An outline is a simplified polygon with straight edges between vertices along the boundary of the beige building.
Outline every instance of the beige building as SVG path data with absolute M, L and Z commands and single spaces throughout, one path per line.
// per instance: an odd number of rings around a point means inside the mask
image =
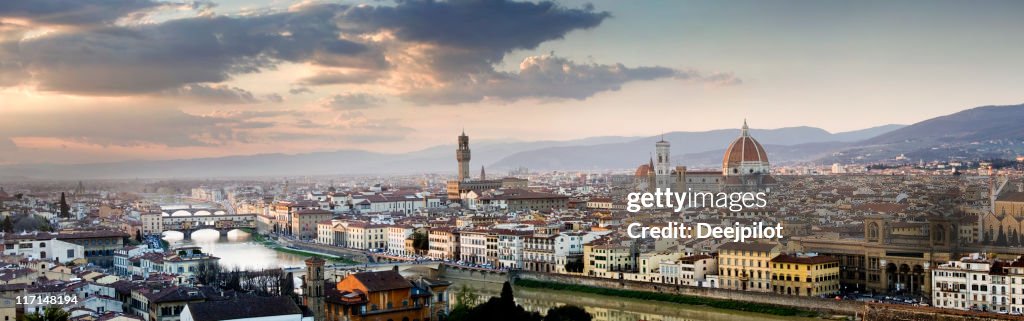
M 837 294 L 840 290 L 839 274 L 840 270 L 839 258 L 824 256 L 808 256 L 781 254 L 771 260 L 772 282 L 772 292 L 780 294 L 799 296 L 817 296 L 825 294 Z
M 333 213 L 329 211 L 318 209 L 308 209 L 294 212 L 291 216 L 291 235 L 300 239 L 307 240 L 313 239 L 317 237 L 317 223 L 324 221 L 331 220 L 333 216 Z
M 560 194 L 532 191 L 524 189 L 503 189 L 483 192 L 476 198 L 477 207 L 485 209 L 517 211 L 565 210 L 568 206 L 569 196 Z
M 523 269 L 546 273 L 552 273 L 558 270 L 556 265 L 555 250 L 555 242 L 557 235 L 543 235 L 538 234 L 528 236 L 524 239 L 523 248 Z
M 584 244 L 584 275 L 589 276 L 605 278 L 622 279 L 625 273 L 635 273 L 637 266 L 637 259 L 630 247 L 628 246 L 616 243 L 606 243 L 594 244 Z
M 445 260 L 458 260 L 460 255 L 459 232 L 458 230 L 450 228 L 432 228 L 429 232 L 429 250 L 427 256 L 434 259 Z
M 780 254 L 780 246 L 776 244 L 728 242 L 718 247 L 718 272 L 721 288 L 759 292 L 771 292 L 771 268 L 770 261 Z
M 162 217 L 161 212 L 157 211 L 151 211 L 142 213 L 141 212 L 140 218 L 142 225 L 142 233 L 145 235 L 158 235 L 163 232 Z

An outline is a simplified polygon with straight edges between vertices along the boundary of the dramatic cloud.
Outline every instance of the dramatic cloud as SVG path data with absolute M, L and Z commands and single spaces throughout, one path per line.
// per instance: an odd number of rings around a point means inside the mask
M 204 102 L 226 104 L 248 104 L 260 102 L 251 92 L 241 88 L 224 85 L 189 84 L 170 92 L 173 95 Z M 276 99 L 280 100 L 281 96 L 276 96 Z
M 321 101 L 321 106 L 331 109 L 338 110 L 346 110 L 365 109 L 378 106 L 386 101 L 384 98 L 366 93 L 344 93 L 328 97 Z
M 472 102 L 488 98 L 511 101 L 530 98 L 584 99 L 600 92 L 618 90 L 627 82 L 666 78 L 676 78 L 723 84 L 739 82 L 727 74 L 703 76 L 698 72 L 676 70 L 663 67 L 629 67 L 618 64 L 582 64 L 555 57 L 530 57 L 514 73 L 496 69 L 513 50 L 533 50 L 544 42 L 561 39 L 573 31 L 595 28 L 612 15 L 594 10 L 592 6 L 568 9 L 553 2 L 521 2 L 505 0 L 398 1 L 393 5 L 347 5 L 328 3 L 301 3 L 284 10 L 265 10 L 229 16 L 212 15 L 209 1 L 157 2 L 153 0 L 109 0 L 101 1 L 41 0 L 37 1 L 11 1 L 0 3 L 0 18 L 29 20 L 27 25 L 0 25 L 0 88 L 25 84 L 41 91 L 106 96 L 165 95 L 194 98 L 217 103 L 250 103 L 260 101 L 284 101 L 277 96 L 254 96 L 251 92 L 224 84 L 238 76 L 272 70 L 286 63 L 307 66 L 313 73 L 280 90 L 296 94 L 306 93 L 309 87 L 335 85 L 361 85 L 386 87 L 394 95 L 419 104 L 442 104 Z M 192 17 L 147 23 L 118 23 L 119 19 L 169 6 L 194 11 Z M 29 36 L 25 29 L 38 24 L 89 25 L 81 28 L 63 28 Z M 349 105 L 374 105 L 374 101 L 356 101 Z
M 298 83 L 301 85 L 316 86 L 338 84 L 355 84 L 368 83 L 377 80 L 383 76 L 383 73 L 379 71 L 373 71 L 362 70 L 358 71 L 341 72 L 335 71 L 324 71 L 303 79 Z
M 32 79 L 41 90 L 100 95 L 128 95 L 174 89 L 190 84 L 223 82 L 236 75 L 256 72 L 276 66 L 280 61 L 307 62 L 334 67 L 380 68 L 387 64 L 381 55 L 365 45 L 340 38 L 334 17 L 340 6 L 323 5 L 318 7 L 306 7 L 302 10 L 252 16 L 226 17 L 201 17 L 173 20 L 161 23 L 126 26 L 106 26 L 85 30 L 76 30 L 23 40 L 0 54 L 3 60 L 17 62 L 33 74 Z
M 491 70 L 491 65 L 500 62 L 506 53 L 519 49 L 533 49 L 543 42 L 562 38 L 572 30 L 594 28 L 611 15 L 606 12 L 595 12 L 591 9 L 572 9 L 561 7 L 552 2 L 531 3 L 531 2 L 497 1 L 404 1 L 393 7 L 360 6 L 344 12 L 344 20 L 362 28 L 364 32 L 370 33 L 380 30 L 391 30 L 397 38 L 406 42 L 429 44 L 443 49 L 434 52 L 435 69 L 442 71 L 475 72 Z
M 76 0 L 12 0 L 8 1 L 0 1 L 0 17 L 15 18 L 29 21 L 34 24 L 57 25 L 91 25 L 108 24 L 129 15 L 167 5 L 158 1 L 144 0 L 106 0 L 98 1 Z
M 564 58 L 550 55 L 528 57 L 520 64 L 518 72 L 498 72 L 452 82 L 444 86 L 421 88 L 407 92 L 403 97 L 419 102 L 448 104 L 478 101 L 484 99 L 494 99 L 512 101 L 530 97 L 575 99 L 582 100 L 600 92 L 619 90 L 626 82 L 671 78 L 716 84 L 733 84 L 740 81 L 727 74 L 716 74 L 705 76 L 695 71 L 683 71 L 662 67 L 627 67 L 621 64 L 608 65 L 576 63 Z

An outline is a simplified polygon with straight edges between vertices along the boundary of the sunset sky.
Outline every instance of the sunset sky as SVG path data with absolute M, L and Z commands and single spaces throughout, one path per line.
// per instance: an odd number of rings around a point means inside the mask
M 652 135 L 668 131 L 692 131 L 739 127 L 745 117 L 755 129 L 810 125 L 837 132 L 895 123 L 907 124 L 977 106 L 1024 103 L 1024 1 L 590 1 L 520 2 L 497 0 L 413 1 L 304 1 L 0 0 L 0 163 L 89 163 L 136 159 L 174 159 L 277 152 L 292 153 L 349 149 L 400 153 L 453 142 L 462 127 L 475 140 L 561 140 L 604 135 Z

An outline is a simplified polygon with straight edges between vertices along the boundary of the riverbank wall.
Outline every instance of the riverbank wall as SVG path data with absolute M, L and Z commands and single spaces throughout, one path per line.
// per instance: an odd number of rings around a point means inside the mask
M 1024 316 L 1016 316 L 1005 314 L 1000 314 L 970 311 L 955 310 L 930 307 L 896 305 L 869 303 L 863 316 L 863 320 L 872 321 L 969 321 L 996 320 L 1009 320 L 1024 321 Z
M 367 255 L 361 251 L 337 247 L 323 244 L 296 242 L 284 238 L 280 238 L 276 241 L 278 245 L 288 248 L 293 248 L 308 251 L 324 253 L 341 257 L 354 261 L 360 264 L 367 263 L 369 262 Z
M 824 299 L 813 297 L 790 296 L 784 295 L 713 288 L 705 288 L 688 286 L 599 278 L 520 271 L 513 274 L 514 279 L 566 284 L 573 284 L 601 288 L 660 293 L 717 299 L 731 301 L 748 302 L 781 306 L 814 311 L 827 314 L 838 314 L 852 316 L 862 314 L 865 310 L 865 303 L 856 301 Z
M 554 283 L 580 285 L 601 288 L 660 293 L 710 298 L 724 300 L 768 304 L 814 311 L 831 314 L 856 315 L 864 312 L 865 303 L 855 301 L 841 301 L 804 297 L 778 295 L 774 294 L 707 288 L 671 285 L 570 275 L 553 274 L 525 271 L 508 272 L 441 264 L 438 269 L 438 276 L 447 279 L 457 279 L 497 283 L 513 280 L 527 280 Z
M 438 278 L 464 280 L 494 283 L 502 283 L 510 280 L 508 273 L 504 271 L 460 266 L 447 264 L 439 264 L 435 274 L 431 277 Z
M 768 304 L 814 311 L 826 314 L 846 315 L 863 321 L 964 321 L 1001 320 L 1024 321 L 1024 316 L 955 310 L 920 306 L 873 303 L 845 300 L 835 300 L 732 290 L 670 285 L 644 282 L 522 271 L 509 272 L 494 270 L 464 267 L 446 264 L 439 264 L 435 277 L 493 283 L 501 283 L 512 280 L 528 280 L 553 283 L 579 285 L 600 288 L 640 291 L 717 299 L 722 300 Z

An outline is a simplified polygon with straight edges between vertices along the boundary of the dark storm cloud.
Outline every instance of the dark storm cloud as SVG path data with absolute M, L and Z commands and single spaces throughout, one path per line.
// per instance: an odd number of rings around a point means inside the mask
M 136 13 L 157 8 L 168 4 L 159 1 L 143 0 L 101 0 L 97 1 L 75 0 L 6 0 L 0 2 L 0 17 L 24 19 L 36 24 L 80 26 L 91 25 L 109 24 L 123 17 Z
M 344 84 L 372 84 L 388 86 L 401 97 L 419 104 L 471 102 L 490 97 L 511 101 L 533 97 L 583 99 L 603 91 L 617 90 L 626 82 L 673 77 L 712 81 L 706 78 L 688 76 L 686 72 L 660 67 L 628 67 L 620 65 L 577 64 L 570 61 L 537 61 L 570 68 L 564 71 L 537 65 L 513 73 L 494 69 L 511 51 L 536 49 L 541 43 L 564 38 L 569 32 L 597 27 L 611 14 L 594 10 L 592 6 L 567 8 L 548 1 L 536 3 L 501 0 L 457 0 L 451 1 L 407 0 L 388 5 L 301 4 L 282 11 L 230 16 L 206 15 L 157 23 L 122 25 L 109 24 L 112 19 L 150 8 L 145 0 L 67 1 L 67 16 L 59 14 L 59 6 L 36 8 L 23 4 L 7 4 L 0 16 L 18 15 L 57 21 L 91 21 L 99 26 L 87 28 L 72 28 L 32 38 L 0 37 L 0 87 L 27 84 L 44 91 L 90 95 L 186 94 L 190 96 L 241 102 L 260 100 L 247 91 L 219 85 L 239 75 L 273 69 L 285 61 L 316 66 L 317 73 L 292 85 L 291 94 L 305 93 L 308 87 Z M 98 14 L 91 9 L 124 3 L 126 8 Z M 191 2 L 193 11 L 208 12 L 212 2 Z M 43 4 L 59 3 L 63 0 L 44 0 Z
M 60 33 L 23 41 L 15 48 L 19 63 L 32 72 L 39 88 L 43 90 L 85 94 L 127 95 L 173 89 L 194 83 L 216 83 L 225 81 L 235 75 L 255 72 L 276 66 L 280 61 L 310 62 L 337 67 L 378 68 L 384 59 L 364 45 L 338 38 L 339 31 L 333 21 L 338 5 L 305 6 L 301 10 L 256 16 L 228 17 L 198 17 L 137 26 L 111 26 Z
M 529 57 L 522 62 L 517 72 L 495 72 L 484 78 L 467 79 L 439 88 L 427 88 L 406 93 L 406 98 L 423 103 L 436 103 L 453 104 L 478 101 L 487 98 L 509 101 L 532 97 L 547 98 L 586 99 L 600 92 L 621 90 L 622 85 L 628 82 L 669 78 L 728 84 L 738 81 L 730 75 L 720 74 L 705 76 L 693 71 L 681 71 L 664 67 L 627 67 L 621 64 L 604 65 L 576 63 L 564 58 L 550 55 Z
M 483 52 L 500 53 L 518 49 L 533 49 L 542 42 L 561 38 L 571 30 L 594 28 L 611 15 L 606 12 L 596 12 L 592 10 L 563 8 L 552 2 L 533 3 L 498 0 L 459 0 L 444 2 L 427 0 L 423 1 L 400 1 L 395 7 L 365 6 L 353 8 L 345 13 L 344 19 L 368 30 L 386 29 L 395 31 L 397 36 L 403 40 L 437 44 L 443 46 L 478 49 Z
M 369 30 L 385 29 L 393 31 L 400 40 L 406 42 L 432 44 L 434 48 L 425 52 L 425 56 L 415 60 L 430 62 L 424 69 L 430 70 L 433 77 L 442 81 L 449 81 L 473 77 L 487 77 L 494 73 L 494 65 L 501 62 L 506 54 L 513 51 L 534 49 L 542 42 L 561 39 L 571 31 L 596 27 L 611 15 L 606 12 L 596 12 L 589 6 L 582 9 L 565 8 L 548 1 L 538 3 L 497 0 L 466 0 L 443 2 L 426 0 L 422 1 L 403 1 L 393 7 L 377 7 L 365 6 L 353 8 L 345 12 L 343 20 Z

